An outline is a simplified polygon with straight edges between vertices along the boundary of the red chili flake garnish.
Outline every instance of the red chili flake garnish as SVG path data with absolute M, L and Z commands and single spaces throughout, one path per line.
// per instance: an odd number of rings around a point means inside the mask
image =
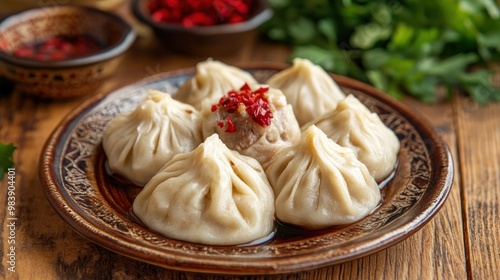
M 230 24 L 242 22 L 249 18 L 252 4 L 256 0 L 148 0 L 148 8 L 153 21 L 161 23 L 171 23 L 180 24 L 187 27 L 198 26 L 208 26 L 220 24 Z
M 228 116 L 226 120 L 227 124 L 228 127 L 226 128 L 225 132 L 230 133 L 232 133 L 236 131 L 236 127 L 232 121 L 232 119 Z
M 212 105 L 211 110 L 213 112 L 219 108 L 222 109 L 231 114 L 237 112 L 239 107 L 243 106 L 248 115 L 257 123 L 263 127 L 270 125 L 273 117 L 269 103 L 265 95 L 269 89 L 268 87 L 260 87 L 253 92 L 246 82 L 239 90 L 230 90 L 226 96 L 220 98 L 218 104 Z M 227 127 L 226 132 L 235 132 L 236 128 L 230 117 L 226 118 Z M 222 128 L 224 125 L 221 121 L 216 124 Z
M 42 61 L 61 60 L 78 57 L 94 53 L 100 51 L 104 46 L 91 36 L 86 34 L 81 34 L 74 36 L 68 36 L 60 35 L 41 41 L 32 42 L 23 44 L 16 49 L 13 53 L 14 56 Z

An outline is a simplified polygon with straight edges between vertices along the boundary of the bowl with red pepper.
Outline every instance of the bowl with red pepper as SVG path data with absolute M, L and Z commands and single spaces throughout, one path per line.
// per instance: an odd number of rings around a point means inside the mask
M 118 16 L 110 13 L 89 7 L 66 5 L 29 9 L 6 17 L 0 23 L 0 74 L 13 82 L 16 89 L 21 92 L 44 98 L 63 98 L 79 96 L 95 93 L 98 89 L 116 70 L 122 55 L 131 45 L 135 38 L 135 33 L 131 26 Z
M 273 13 L 266 0 L 186 0 L 182 1 L 174 0 L 132 0 L 132 9 L 136 17 L 141 21 L 152 28 L 160 42 L 170 50 L 190 55 L 203 56 L 211 56 L 230 55 L 236 53 L 246 46 L 254 44 L 258 34 L 258 27 L 270 18 Z

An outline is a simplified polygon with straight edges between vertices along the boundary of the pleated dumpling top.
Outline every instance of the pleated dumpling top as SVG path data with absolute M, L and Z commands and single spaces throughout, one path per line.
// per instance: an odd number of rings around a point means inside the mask
M 261 166 L 255 159 L 241 155 L 235 151 L 229 150 L 215 133 L 192 151 L 187 153 L 177 155 L 158 172 L 137 196 L 133 204 L 133 211 L 147 227 L 167 237 L 197 243 L 217 245 L 231 245 L 248 243 L 266 237 L 274 231 L 274 196 L 272 190 Z
M 381 199 L 380 191 L 376 182 L 364 164 L 357 159 L 352 149 L 341 147 L 328 137 L 317 127 L 311 126 L 303 134 L 301 140 L 297 145 L 280 150 L 265 167 L 266 173 L 275 193 L 276 216 L 280 221 L 306 228 L 317 229 L 356 222 L 371 213 L 377 206 Z

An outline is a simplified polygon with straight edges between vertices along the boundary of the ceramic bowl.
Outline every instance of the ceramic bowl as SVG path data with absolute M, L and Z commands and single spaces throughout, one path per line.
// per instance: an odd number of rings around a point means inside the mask
M 127 0 L 71 0 L 71 2 L 67 0 L 61 1 L 44 1 L 22 0 L 0 0 L 0 16 L 4 16 L 13 13 L 32 8 L 36 8 L 45 5 L 53 5 L 57 3 L 70 3 L 73 5 L 80 5 L 87 6 L 109 11 L 117 8 L 118 6 L 123 4 Z
M 80 96 L 93 93 L 115 72 L 122 54 L 128 49 L 135 39 L 135 32 L 124 20 L 113 14 L 92 8 L 91 7 L 69 6 L 54 6 L 32 9 L 17 13 L 7 17 L 0 23 L 0 74 L 13 82 L 16 90 L 35 96 L 45 98 L 60 98 Z M 90 54 L 62 60 L 40 60 L 18 57 L 13 54 L 18 48 L 24 44 L 43 41 L 56 36 L 73 36 L 82 34 L 91 36 L 101 43 L 102 48 Z
M 208 56 L 231 55 L 246 46 L 254 44 L 258 34 L 258 27 L 272 16 L 273 12 L 265 0 L 256 0 L 253 6 L 251 7 L 250 18 L 244 22 L 232 24 L 222 24 L 207 26 L 185 27 L 179 24 L 159 23 L 152 20 L 147 5 L 149 0 L 132 0 L 132 8 L 133 12 L 138 19 L 147 25 L 150 26 L 161 43 L 169 49 L 184 54 L 200 56 Z

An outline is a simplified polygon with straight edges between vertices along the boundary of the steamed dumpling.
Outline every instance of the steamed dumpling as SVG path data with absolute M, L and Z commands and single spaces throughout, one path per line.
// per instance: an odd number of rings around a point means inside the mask
M 131 112 L 119 115 L 112 119 L 103 136 L 103 147 L 108 160 L 108 164 L 112 171 L 125 177 L 139 186 L 144 186 L 160 168 L 176 154 L 190 151 L 197 147 L 202 141 L 199 113 L 194 107 L 172 99 L 170 95 L 156 90 L 151 90 L 143 101 Z
M 379 182 L 388 177 L 394 169 L 396 164 L 400 143 L 395 133 L 382 122 L 377 114 L 372 112 L 353 95 L 349 95 L 345 100 L 339 102 L 336 109 L 318 118 L 310 123 L 315 125 L 341 146 L 353 149 L 359 160 L 365 164 L 370 172 L 374 177 Z M 305 125 L 302 129 L 306 129 L 309 125 Z
M 268 161 L 278 150 L 296 143 L 300 138 L 300 129 L 292 110 L 281 90 L 270 88 L 266 85 L 255 85 L 251 87 L 246 84 L 238 90 L 232 90 L 217 103 L 211 106 L 204 107 L 202 112 L 203 118 L 202 125 L 203 137 L 208 137 L 216 132 L 222 141 L 231 149 L 237 150 L 242 154 L 255 158 L 261 163 Z
M 266 82 L 272 87 L 282 90 L 288 101 L 292 106 L 300 126 L 329 111 L 334 109 L 339 101 L 345 98 L 345 94 L 341 90 L 332 77 L 319 66 L 312 63 L 308 59 L 295 58 L 292 66 L 271 76 Z
M 228 149 L 220 140 L 216 134 L 208 138 L 193 151 L 177 155 L 158 172 L 138 195 L 133 204 L 133 210 L 136 216 L 149 228 L 167 237 L 197 243 L 216 245 L 231 245 L 248 243 L 268 236 L 274 231 L 274 198 L 272 190 L 260 164 L 255 160 Z
M 280 150 L 266 166 L 266 173 L 276 195 L 275 206 L 278 220 L 306 228 L 316 229 L 356 222 L 371 213 L 377 206 L 382 198 L 377 184 L 364 164 L 357 159 L 352 149 L 341 147 L 328 137 L 317 127 L 311 126 L 304 132 L 300 141 L 297 145 Z
M 222 63 L 222 62 L 209 59 L 205 61 L 198 63 L 196 67 L 196 71 L 195 75 L 184 83 L 178 90 L 175 96 L 176 99 L 189 104 L 200 110 L 203 101 L 216 102 L 230 90 L 241 87 L 245 83 L 254 84 L 258 83 L 251 74 L 239 68 Z

